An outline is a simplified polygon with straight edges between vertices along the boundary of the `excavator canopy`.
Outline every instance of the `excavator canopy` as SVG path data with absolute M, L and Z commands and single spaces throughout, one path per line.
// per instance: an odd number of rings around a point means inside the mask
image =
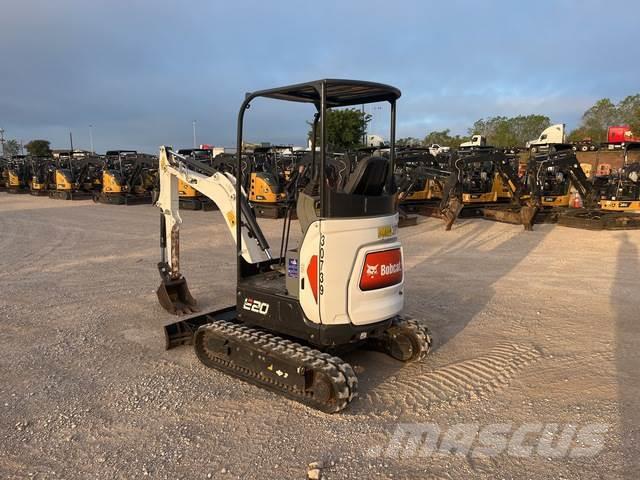
M 357 105 L 385 101 L 395 101 L 401 96 L 401 92 L 396 88 L 388 85 L 372 82 L 341 79 L 326 79 L 253 92 L 246 95 L 254 98 L 261 97 L 320 105 L 322 84 L 324 84 L 326 97 L 326 108 Z

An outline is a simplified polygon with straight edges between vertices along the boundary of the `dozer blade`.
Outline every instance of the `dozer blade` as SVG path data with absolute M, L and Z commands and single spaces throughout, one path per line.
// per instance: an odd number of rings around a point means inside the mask
M 519 207 L 513 206 L 492 206 L 481 209 L 484 218 L 504 223 L 518 225 L 522 224 L 527 231 L 533 230 L 533 226 L 535 222 L 535 218 L 537 211 L 537 207 L 523 206 Z
M 158 299 L 161 306 L 170 313 L 177 315 L 184 315 L 198 312 L 197 303 L 190 293 L 185 277 L 180 277 L 179 279 L 167 281 L 163 280 L 157 290 Z

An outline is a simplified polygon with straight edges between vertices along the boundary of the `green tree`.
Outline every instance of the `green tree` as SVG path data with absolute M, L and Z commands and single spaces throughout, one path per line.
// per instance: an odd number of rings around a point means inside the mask
M 4 144 L 4 148 L 3 155 L 8 158 L 12 157 L 19 154 L 20 150 L 20 145 L 17 140 L 13 139 L 9 140 L 7 140 Z
M 548 116 L 533 114 L 531 115 L 513 117 L 509 119 L 511 133 L 513 136 L 513 143 L 505 146 L 513 146 L 524 145 L 527 141 L 538 137 L 542 131 L 552 124 Z
M 411 147 L 420 146 L 422 145 L 422 141 L 420 139 L 413 137 L 407 137 L 396 140 L 396 144 L 397 146 L 406 147 Z
M 329 148 L 333 150 L 347 150 L 355 148 L 362 145 L 362 139 L 366 132 L 367 126 L 371 119 L 371 115 L 367 114 L 356 108 L 349 108 L 345 109 L 328 109 L 326 115 L 326 141 Z M 308 122 L 310 126 L 308 138 L 312 139 L 312 123 Z M 316 141 L 319 142 L 320 124 L 319 123 Z
M 44 140 L 36 139 L 38 140 L 33 140 L 25 145 L 25 147 L 30 155 L 37 156 L 48 156 L 51 154 L 50 145 L 50 141 Z
M 630 126 L 631 130 L 637 138 L 640 133 L 640 94 L 631 95 L 620 101 L 617 106 L 617 112 L 620 123 Z
M 539 136 L 542 130 L 548 127 L 551 123 L 549 117 L 542 115 L 523 115 L 514 117 L 496 116 L 477 120 L 467 132 L 471 135 L 476 134 L 485 136 L 489 145 L 503 147 L 523 145 L 528 141 Z
M 607 139 L 607 128 L 612 125 L 619 123 L 619 117 L 618 108 L 613 104 L 609 98 L 604 98 L 599 100 L 583 114 L 580 128 L 584 134 L 584 137 L 589 137 L 595 142 L 605 142 Z
M 571 131 L 567 136 L 567 140 L 570 142 L 577 142 L 590 138 L 588 133 L 584 127 L 580 127 Z
M 423 140 L 423 144 L 428 146 L 432 144 L 437 144 L 443 146 L 447 146 L 453 148 L 458 148 L 461 143 L 466 141 L 470 138 L 457 135 L 450 135 L 450 129 L 445 129 L 440 131 L 433 131 L 428 133 Z

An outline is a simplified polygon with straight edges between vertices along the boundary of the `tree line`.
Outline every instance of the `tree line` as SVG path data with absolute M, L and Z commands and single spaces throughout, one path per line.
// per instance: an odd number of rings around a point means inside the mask
M 46 140 L 36 139 L 24 145 L 24 147 L 29 155 L 43 157 L 51 156 L 50 142 Z M 20 154 L 22 148 L 19 142 L 14 139 L 6 140 L 3 145 L 3 153 L 4 157 L 11 158 Z
M 463 142 L 470 140 L 472 135 L 482 135 L 486 137 L 489 144 L 499 147 L 523 146 L 527 141 L 537 138 L 544 129 L 551 125 L 550 117 L 544 115 L 534 114 L 511 117 L 497 116 L 479 119 L 467 130 L 467 135 L 453 135 L 450 129 L 429 132 L 424 138 L 408 137 L 402 138 L 397 141 L 398 146 L 415 146 L 437 144 L 456 148 Z M 632 131 L 640 135 L 640 94 L 628 96 L 615 105 L 609 98 L 600 99 L 583 114 L 580 125 L 566 136 L 569 141 L 578 141 L 588 138 L 595 143 L 601 143 L 607 141 L 607 127 L 614 125 L 629 125 Z M 349 150 L 361 146 L 372 116 L 356 108 L 327 110 L 326 141 L 331 150 Z M 50 154 L 49 141 L 38 139 L 25 144 L 25 148 L 29 154 L 37 156 L 46 156 Z M 21 145 L 14 139 L 4 142 L 4 156 L 9 157 L 19 154 Z M 310 126 L 308 138 L 312 137 L 312 122 L 308 122 Z
M 513 117 L 497 116 L 477 120 L 467 131 L 467 135 L 452 135 L 450 129 L 429 132 L 424 138 L 407 137 L 399 139 L 397 143 L 402 146 L 409 146 L 430 145 L 434 143 L 455 148 L 463 142 L 470 140 L 472 135 L 482 135 L 486 137 L 489 144 L 499 147 L 524 146 L 527 141 L 537 138 L 544 129 L 551 125 L 550 117 L 543 115 L 530 115 Z M 567 139 L 571 141 L 578 141 L 588 139 L 595 143 L 601 143 L 607 141 L 607 127 L 617 125 L 629 125 L 632 131 L 640 135 L 640 94 L 628 96 L 615 105 L 609 98 L 600 99 L 582 115 L 581 122 L 579 126 L 568 134 Z

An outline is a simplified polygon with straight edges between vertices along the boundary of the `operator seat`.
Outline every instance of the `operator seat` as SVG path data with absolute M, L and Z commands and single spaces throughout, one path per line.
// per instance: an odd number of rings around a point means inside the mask
M 387 158 L 376 156 L 371 156 L 365 158 L 358 163 L 355 169 L 348 179 L 341 193 L 355 195 L 374 196 L 378 196 L 382 195 L 386 184 L 389 168 L 389 164 Z M 305 234 L 310 225 L 318 219 L 319 215 L 319 192 L 318 179 L 310 182 L 304 190 L 300 191 L 296 207 L 296 211 L 303 234 Z
M 382 194 L 385 186 L 389 169 L 388 159 L 378 156 L 371 156 L 365 158 L 358 163 L 354 171 L 350 176 L 342 192 L 349 194 L 372 196 L 378 196 Z

